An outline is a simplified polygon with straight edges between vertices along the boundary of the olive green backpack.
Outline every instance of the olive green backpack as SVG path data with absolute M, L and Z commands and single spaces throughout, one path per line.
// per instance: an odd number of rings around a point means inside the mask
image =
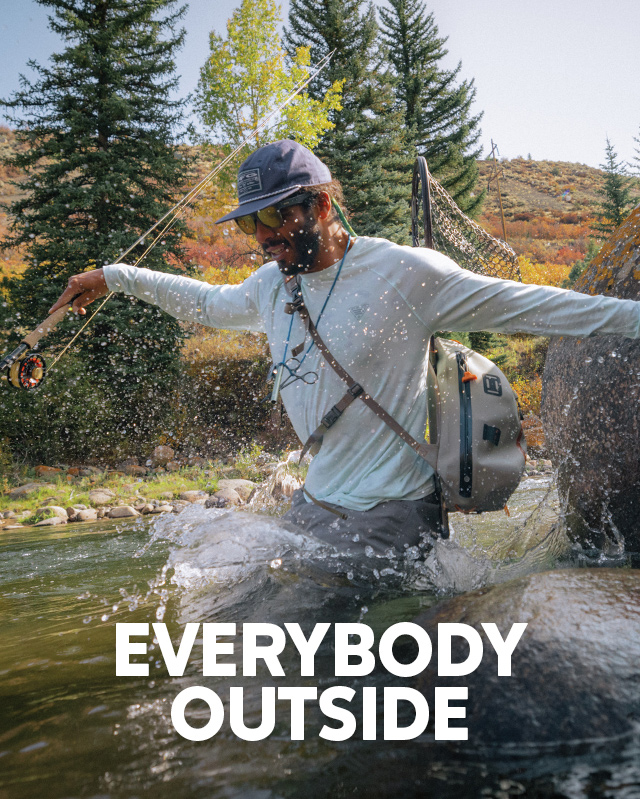
M 428 376 L 428 417 L 427 437 L 435 455 L 435 463 L 429 459 L 439 478 L 442 501 L 447 510 L 467 513 L 502 510 L 519 483 L 525 468 L 526 445 L 515 395 L 504 374 L 492 361 L 455 341 L 433 337 L 430 344 Z

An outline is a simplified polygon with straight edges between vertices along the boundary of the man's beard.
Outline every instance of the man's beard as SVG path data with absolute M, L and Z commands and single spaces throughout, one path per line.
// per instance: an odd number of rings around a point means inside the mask
M 295 248 L 297 263 L 288 265 L 278 263 L 279 268 L 282 273 L 288 275 L 294 275 L 306 272 L 313 268 L 320 249 L 320 243 L 321 233 L 317 220 L 310 213 L 305 219 L 304 225 L 296 234 L 293 244 Z

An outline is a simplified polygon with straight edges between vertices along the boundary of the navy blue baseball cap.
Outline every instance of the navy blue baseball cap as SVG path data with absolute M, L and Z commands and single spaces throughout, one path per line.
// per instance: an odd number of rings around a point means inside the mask
M 331 182 L 332 178 L 328 167 L 306 147 L 292 140 L 285 139 L 265 145 L 250 155 L 239 168 L 237 181 L 238 207 L 215 222 L 220 223 L 253 213 L 272 205 L 294 194 L 301 189 Z

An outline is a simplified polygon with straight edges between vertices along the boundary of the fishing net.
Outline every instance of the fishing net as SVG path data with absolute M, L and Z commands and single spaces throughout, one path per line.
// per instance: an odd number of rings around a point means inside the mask
M 463 213 L 443 187 L 429 173 L 426 160 L 422 157 L 417 157 L 414 169 L 412 193 L 412 226 L 413 246 L 426 246 L 437 250 L 447 255 L 463 268 L 485 275 L 506 279 L 521 280 L 517 257 L 514 251 L 506 242 L 494 237 Z

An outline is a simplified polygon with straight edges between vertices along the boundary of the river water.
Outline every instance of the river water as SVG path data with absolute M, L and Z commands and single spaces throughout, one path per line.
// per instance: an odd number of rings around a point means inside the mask
M 244 719 L 247 726 L 257 726 L 261 719 L 262 686 L 318 686 L 321 690 L 345 680 L 333 676 L 333 651 L 329 640 L 318 649 L 315 678 L 301 677 L 299 656 L 287 647 L 280 658 L 287 679 L 274 678 L 263 668 L 256 677 L 205 677 L 198 640 L 182 676 L 170 676 L 156 644 L 149 639 L 149 677 L 115 676 L 115 625 L 119 622 L 165 622 L 175 645 L 188 622 L 242 622 L 299 623 L 307 635 L 317 622 L 365 622 L 378 634 L 395 622 L 408 621 L 446 596 L 562 565 L 580 565 L 584 555 L 572 550 L 564 533 L 552 478 L 543 476 L 526 479 L 510 503 L 511 516 L 496 514 L 455 520 L 452 539 L 439 542 L 425 561 L 418 554 L 403 565 L 385 561 L 357 569 L 284 526 L 276 516 L 189 507 L 181 514 L 141 521 L 8 531 L 0 539 L 0 799 L 95 797 L 205 797 L 267 799 L 307 796 L 434 797 L 445 799 L 472 797 L 640 797 L 640 750 L 637 741 L 601 741 L 581 751 L 564 747 L 471 751 L 424 736 L 408 742 L 350 740 L 336 744 L 317 735 L 323 722 L 314 702 L 306 709 L 305 740 L 291 740 L 288 705 L 278 702 L 275 729 L 264 741 L 243 741 L 225 723 L 217 735 L 199 743 L 180 737 L 171 722 L 171 703 L 188 686 L 209 686 L 226 702 L 230 686 L 244 686 Z M 188 716 L 194 727 L 204 724 L 208 716 L 204 703 L 194 702 Z M 374 672 L 365 683 L 380 688 L 390 682 Z M 241 663 L 240 645 L 226 661 Z

